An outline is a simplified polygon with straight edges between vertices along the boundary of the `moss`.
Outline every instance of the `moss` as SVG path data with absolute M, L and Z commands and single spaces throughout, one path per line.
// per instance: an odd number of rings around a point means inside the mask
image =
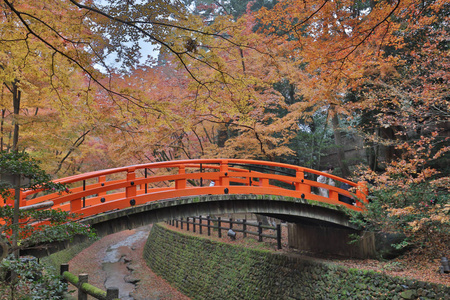
M 79 253 L 84 249 L 88 247 L 96 241 L 94 240 L 87 240 L 87 241 L 74 245 L 45 257 L 40 259 L 41 263 L 51 272 L 59 274 L 60 265 L 68 262 Z
M 145 247 L 144 256 L 148 264 L 154 272 L 161 276 L 182 292 L 193 299 L 318 299 L 322 298 L 333 299 L 347 298 L 351 295 L 360 295 L 366 298 L 374 298 L 378 299 L 380 295 L 386 295 L 393 292 L 389 285 L 383 284 L 387 282 L 393 282 L 395 287 L 403 285 L 405 280 L 397 278 L 392 278 L 380 273 L 355 269 L 349 269 L 329 263 L 325 264 L 308 259 L 289 257 L 265 250 L 252 249 L 210 240 L 202 237 L 194 236 L 172 231 L 157 223 L 151 231 Z M 431 284 L 427 285 L 420 283 L 421 287 L 426 288 L 429 295 L 434 290 L 438 293 L 450 292 L 450 287 L 442 287 Z M 400 297 L 403 288 L 395 293 Z M 410 284 L 411 289 L 415 288 Z
M 78 285 L 79 281 L 79 277 L 67 271 L 66 270 L 63 274 L 63 278 L 67 280 L 70 283 L 76 286 Z
M 86 293 L 90 295 L 95 297 L 97 299 L 102 299 L 106 298 L 106 292 L 98 288 L 87 283 L 83 283 L 81 286 L 81 290 Z

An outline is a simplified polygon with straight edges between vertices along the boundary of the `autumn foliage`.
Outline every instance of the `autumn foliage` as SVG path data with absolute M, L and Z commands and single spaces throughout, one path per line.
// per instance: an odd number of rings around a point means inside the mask
M 373 201 L 365 218 L 357 221 L 374 230 L 400 231 L 408 236 L 405 244 L 414 245 L 421 251 L 428 249 L 435 255 L 449 252 L 449 107 L 448 40 L 449 4 L 445 0 L 365 1 L 290 0 L 282 1 L 184 1 L 180 2 L 162 1 L 113 1 L 107 4 L 90 1 L 61 1 L 57 0 L 15 1 L 3 0 L 0 24 L 0 78 L 3 83 L 0 101 L 1 117 L 1 150 L 10 150 L 17 146 L 45 162 L 44 168 L 57 176 L 151 161 L 191 158 L 222 157 L 253 158 L 293 163 L 308 162 L 307 166 L 320 170 L 334 145 L 336 169 L 343 177 L 358 176 L 370 182 Z M 358 140 L 365 153 L 357 156 L 358 168 L 350 159 L 344 149 L 350 141 Z M 147 60 L 142 52 L 154 47 L 159 50 Z

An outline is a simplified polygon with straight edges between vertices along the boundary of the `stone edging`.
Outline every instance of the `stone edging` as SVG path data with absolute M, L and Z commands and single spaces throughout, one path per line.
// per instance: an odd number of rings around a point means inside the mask
M 301 257 L 293 257 L 265 251 L 250 249 L 172 231 L 159 224 L 155 224 L 144 248 L 144 258 L 151 269 L 183 293 L 193 299 L 418 299 L 450 299 L 450 286 L 388 276 L 377 272 L 346 268 L 329 263 L 323 263 Z

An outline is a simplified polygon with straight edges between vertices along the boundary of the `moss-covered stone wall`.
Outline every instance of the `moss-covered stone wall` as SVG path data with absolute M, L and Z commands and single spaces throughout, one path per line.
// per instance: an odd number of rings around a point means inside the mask
M 450 299 L 450 286 L 437 285 L 429 283 L 390 277 L 374 272 L 349 269 L 331 264 L 320 263 L 312 260 L 272 253 L 268 251 L 254 250 L 217 242 L 204 238 L 191 236 L 169 230 L 162 225 L 154 225 L 144 249 L 144 256 L 148 264 L 153 271 L 168 281 L 179 290 L 193 299 L 381 299 Z

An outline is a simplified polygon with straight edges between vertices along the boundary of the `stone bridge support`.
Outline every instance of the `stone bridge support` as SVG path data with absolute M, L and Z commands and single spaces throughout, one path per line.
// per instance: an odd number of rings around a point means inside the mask
M 340 228 L 332 226 L 318 225 L 310 225 L 290 223 L 288 226 L 288 241 L 289 247 L 303 251 L 329 255 L 328 254 L 345 257 L 364 258 L 372 258 L 376 256 L 375 237 L 372 232 L 366 232 L 348 228 Z M 358 241 L 350 244 L 353 238 L 349 235 L 356 235 L 360 237 Z
M 365 259 L 366 258 L 393 258 L 402 252 L 392 247 L 392 244 L 399 243 L 403 238 L 403 236 L 391 234 L 370 232 L 348 228 L 326 225 L 295 223 L 290 223 L 288 226 L 288 243 L 289 247 L 303 251 L 320 254 L 329 255 L 335 255 L 341 257 L 348 257 Z M 359 238 L 351 237 L 358 236 Z

